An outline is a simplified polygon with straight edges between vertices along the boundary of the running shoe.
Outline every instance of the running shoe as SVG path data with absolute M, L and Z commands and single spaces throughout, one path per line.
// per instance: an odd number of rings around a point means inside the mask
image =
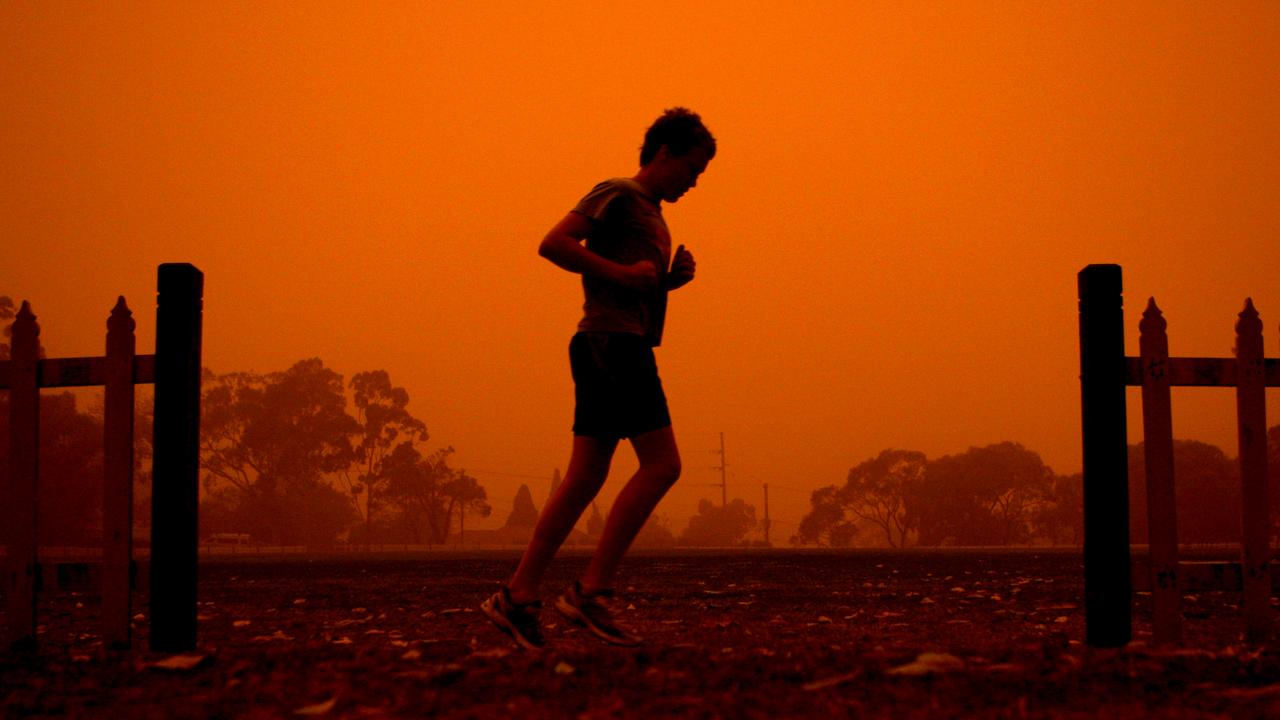
M 517 603 L 511 599 L 509 589 L 504 587 L 481 604 L 481 609 L 494 625 L 507 634 L 519 645 L 528 649 L 538 649 L 546 644 L 538 620 L 538 613 L 542 605 L 541 601 L 534 601 L 526 603 Z
M 611 644 L 628 647 L 639 645 L 643 640 L 620 628 L 614 621 L 611 612 L 606 604 L 613 596 L 612 589 L 603 589 L 589 595 L 583 593 L 579 581 L 575 583 L 556 599 L 555 609 L 570 621 L 588 630 L 599 638 Z

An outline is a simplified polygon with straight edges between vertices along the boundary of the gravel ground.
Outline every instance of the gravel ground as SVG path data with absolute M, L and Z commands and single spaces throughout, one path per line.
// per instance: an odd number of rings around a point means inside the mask
M 619 604 L 621 621 L 647 640 L 639 649 L 610 648 L 544 610 L 548 648 L 523 652 L 489 624 L 476 607 L 515 568 L 515 552 L 297 559 L 224 558 L 201 565 L 200 646 L 192 655 L 170 656 L 146 652 L 146 617 L 138 614 L 133 652 L 105 657 L 97 630 L 97 599 L 90 594 L 60 593 L 43 597 L 39 651 L 34 657 L 0 653 L 0 696 L 6 717 L 51 716 L 155 718 L 392 717 L 492 718 L 1067 717 L 1280 717 L 1280 651 L 1243 645 L 1237 593 L 1201 593 L 1185 599 L 1187 644 L 1179 648 L 1150 647 L 1148 597 L 1135 597 L 1135 642 L 1123 649 L 1099 650 L 1083 647 L 1082 570 L 1078 552 L 810 552 L 781 550 L 749 553 L 681 552 L 636 554 L 623 565 Z M 567 584 L 585 564 L 584 555 L 559 558 L 545 586 L 549 594 Z M 145 613 L 146 597 L 134 601 Z

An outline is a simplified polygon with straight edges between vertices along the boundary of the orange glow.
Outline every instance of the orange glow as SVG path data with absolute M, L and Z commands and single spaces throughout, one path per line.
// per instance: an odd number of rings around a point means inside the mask
M 791 536 L 814 487 L 842 482 L 851 467 L 890 446 L 938 456 L 1004 440 L 1020 441 L 1062 473 L 1080 469 L 1075 272 L 1092 261 L 1124 265 L 1130 354 L 1136 354 L 1138 314 L 1151 294 L 1165 311 L 1174 355 L 1228 356 L 1236 314 L 1250 295 L 1264 318 L 1268 357 L 1280 353 L 1280 4 L 838 3 L 510 3 L 188 5 L 162 2 L 121 6 L 0 5 L 0 221 L 5 240 L 0 293 L 33 302 L 50 356 L 100 355 L 107 315 L 118 293 L 127 296 L 138 320 L 140 353 L 153 347 L 155 270 L 159 262 L 190 261 L 206 273 L 205 362 L 214 372 L 279 370 L 314 355 L 345 376 L 380 368 L 411 393 L 411 409 L 488 489 L 500 525 L 521 482 L 529 482 L 540 508 L 553 469 L 568 462 L 573 397 L 566 350 L 582 303 L 578 280 L 535 255 L 540 238 L 599 179 L 633 173 L 643 128 L 666 107 L 685 104 L 700 113 L 719 140 L 719 154 L 695 190 L 665 212 L 674 238 L 697 255 L 699 279 L 673 295 L 659 361 L 687 471 L 659 511 L 679 530 L 702 497 L 718 499 L 718 432 L 726 433 L 730 493 L 762 508 L 762 483 L 770 482 L 775 543 Z M 1236 449 L 1231 393 L 1187 393 L 1175 400 L 1175 434 Z M 634 464 L 624 449 L 600 500 L 609 502 Z M 1140 433 L 1140 405 L 1131 398 L 1131 441 Z M 1280 401 L 1271 393 L 1269 424 L 1280 422 Z

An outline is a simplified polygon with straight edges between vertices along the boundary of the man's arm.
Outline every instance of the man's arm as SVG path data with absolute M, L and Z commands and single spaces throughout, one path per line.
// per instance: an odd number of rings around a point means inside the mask
M 645 290 L 656 288 L 659 280 L 658 268 L 651 261 L 642 261 L 629 265 L 614 262 L 587 249 L 583 243 L 593 229 L 590 220 L 578 213 L 570 212 L 545 236 L 539 247 L 539 254 L 565 270 L 601 279 L 634 289 Z

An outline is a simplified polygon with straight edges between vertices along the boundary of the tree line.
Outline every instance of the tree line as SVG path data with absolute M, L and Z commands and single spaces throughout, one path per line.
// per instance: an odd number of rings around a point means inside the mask
M 320 546 L 337 542 L 443 544 L 470 517 L 487 517 L 491 511 L 485 487 L 463 470 L 451 467 L 452 447 L 427 450 L 427 425 L 408 410 L 409 394 L 381 370 L 356 373 L 349 382 L 314 357 L 272 374 L 204 372 L 200 452 L 202 492 L 201 535 L 236 532 L 263 543 Z M 1004 442 L 930 460 L 920 451 L 888 449 L 850 469 L 844 483 L 817 488 L 791 544 L 836 547 L 870 546 L 909 547 L 1081 544 L 1083 537 L 1081 474 L 1057 475 L 1035 452 L 1013 442 Z M 78 408 L 75 393 L 41 393 L 39 529 L 41 544 L 93 544 L 101 533 L 102 407 Z M 1174 440 L 1179 537 L 1185 543 L 1235 543 L 1240 539 L 1240 487 L 1237 462 L 1220 448 L 1195 440 Z M 653 546 L 737 546 L 759 527 L 754 506 L 736 498 L 723 507 L 706 499 L 677 536 L 664 519 L 654 517 L 636 543 Z M 149 388 L 140 387 L 135 436 L 135 526 L 149 526 L 152 407 Z M 1147 542 L 1143 445 L 1129 447 L 1130 524 L 1133 543 Z M 1273 522 L 1280 519 L 1280 427 L 1271 427 L 1267 436 Z M 10 298 L 0 295 L 0 360 L 10 359 L 8 338 L 16 307 Z M 0 392 L 0 463 L 7 462 L 8 393 Z M 583 531 L 589 536 L 604 523 L 595 508 Z
M 731 547 L 748 545 L 744 538 L 758 526 L 754 507 L 739 499 L 734 499 L 723 506 L 704 499 L 699 502 L 698 512 L 690 518 L 684 530 L 676 534 L 668 517 L 655 513 L 649 517 L 634 541 L 634 547 L 651 548 L 698 547 Z M 524 483 L 517 492 L 505 524 L 497 530 L 468 531 L 469 542 L 481 544 L 524 545 L 531 537 L 539 515 L 530 487 Z M 590 513 L 582 516 L 565 542 L 570 545 L 595 545 L 604 531 L 605 519 L 595 501 L 590 504 Z M 557 469 L 552 476 L 548 500 L 555 495 L 561 483 L 560 473 Z
M 931 460 L 920 451 L 888 449 L 850 469 L 844 484 L 824 486 L 811 494 L 810 507 L 791 543 L 835 547 L 876 546 L 896 548 L 958 546 L 1079 545 L 1084 541 L 1082 474 L 1058 475 L 1036 453 L 1017 443 L 1006 441 Z M 1237 461 L 1215 446 L 1195 440 L 1174 440 L 1174 464 L 1179 541 L 1187 544 L 1238 543 L 1241 537 L 1240 481 Z M 1148 537 L 1143 443 L 1128 447 L 1131 542 L 1145 544 Z M 1276 425 L 1267 432 L 1272 520 L 1280 531 L 1280 425 Z
M 449 464 L 452 446 L 427 451 L 428 427 L 408 410 L 409 392 L 394 385 L 384 369 L 357 373 L 344 385 L 342 376 L 314 358 L 297 362 L 285 371 L 263 374 L 238 372 L 219 375 L 206 371 L 203 381 L 201 441 L 201 473 L 206 493 L 201 516 L 202 533 L 243 532 L 262 542 L 324 546 L 335 542 L 444 544 L 454 523 L 462 523 L 466 514 L 485 517 L 491 513 L 484 487 L 473 477 Z
M 485 517 L 490 513 L 486 490 L 472 475 L 450 466 L 453 447 L 427 450 L 427 425 L 408 410 L 409 392 L 393 384 L 386 370 L 359 372 L 349 382 L 314 357 L 277 373 L 203 373 L 200 451 L 202 494 L 200 536 L 222 533 L 248 534 L 253 541 L 270 544 L 324 546 L 337 542 L 441 544 L 466 515 Z M 40 398 L 39 541 L 45 545 L 94 545 L 100 539 L 103 425 L 101 403 L 82 409 L 74 392 L 45 393 Z M 150 466 L 153 411 L 150 387 L 139 387 L 135 427 L 134 527 L 150 526 Z M 10 358 L 11 324 L 17 310 L 11 298 L 0 295 L 0 361 Z M 8 392 L 0 392 L 0 463 L 8 462 Z

